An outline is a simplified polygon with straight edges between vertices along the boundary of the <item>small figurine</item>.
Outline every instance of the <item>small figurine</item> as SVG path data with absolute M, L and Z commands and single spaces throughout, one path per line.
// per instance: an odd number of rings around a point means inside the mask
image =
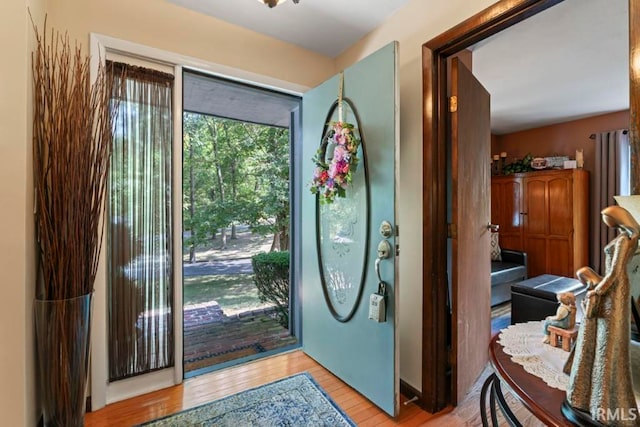
M 569 383 L 567 389 L 567 403 L 571 409 L 566 411 L 582 411 L 601 424 L 620 426 L 638 426 L 638 409 L 634 394 L 630 358 L 631 285 L 627 269 L 627 265 L 637 250 L 640 237 L 640 225 L 628 211 L 618 206 L 609 206 L 601 212 L 603 222 L 611 228 L 617 229 L 620 233 L 604 247 L 606 272 L 602 279 L 590 270 L 579 270 L 581 280 L 588 283 L 585 317 L 581 323 L 573 354 L 564 370 L 569 372 Z M 607 419 L 607 414 L 616 414 L 616 418 Z
M 564 329 L 572 329 L 575 323 L 575 314 L 576 310 L 575 299 L 575 295 L 571 292 L 563 292 L 556 295 L 557 299 L 560 304 L 559 305 L 555 315 L 551 316 L 547 316 L 544 322 L 544 334 L 543 343 L 547 344 L 550 342 L 548 326 L 555 326 Z

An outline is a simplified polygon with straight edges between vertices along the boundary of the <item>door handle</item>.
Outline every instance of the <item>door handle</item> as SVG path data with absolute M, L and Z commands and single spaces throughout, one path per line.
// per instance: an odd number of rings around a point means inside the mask
M 375 270 L 379 283 L 383 282 L 380 272 L 380 262 L 384 259 L 388 259 L 391 255 L 391 246 L 387 240 L 383 240 L 379 243 L 377 251 L 378 255 L 375 261 Z
M 499 225 L 497 224 L 488 223 L 487 225 L 487 229 L 492 232 L 498 232 L 499 230 Z
M 382 282 L 381 274 L 380 273 L 380 269 L 379 265 L 381 261 L 381 258 L 377 257 L 375 261 L 375 270 L 378 280 L 379 283 Z

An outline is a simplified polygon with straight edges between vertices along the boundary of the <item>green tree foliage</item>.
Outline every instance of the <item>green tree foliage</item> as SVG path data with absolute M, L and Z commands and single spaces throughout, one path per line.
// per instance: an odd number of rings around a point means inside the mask
M 258 127 L 254 126 L 246 128 L 255 149 L 251 164 L 251 168 L 253 179 L 253 190 L 248 191 L 248 196 L 244 205 L 243 215 L 240 219 L 250 225 L 253 231 L 264 235 L 274 233 L 274 238 L 271 250 L 289 250 L 289 135 L 288 129 L 269 127 Z
M 273 250 L 288 250 L 289 208 L 289 129 L 254 124 L 185 112 L 183 121 L 184 125 L 183 148 L 184 152 L 183 191 L 184 229 L 190 231 L 190 237 L 184 241 L 190 249 L 190 261 L 195 262 L 195 246 L 207 243 L 220 230 L 221 248 L 225 248 L 228 228 L 240 223 L 249 225 L 252 231 L 265 235 L 274 233 Z

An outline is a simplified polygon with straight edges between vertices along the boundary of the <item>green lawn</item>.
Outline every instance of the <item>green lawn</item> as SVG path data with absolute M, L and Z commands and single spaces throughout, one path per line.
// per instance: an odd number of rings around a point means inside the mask
M 253 274 L 235 274 L 231 275 L 210 275 L 190 277 L 184 277 L 184 289 L 183 293 L 184 301 L 184 306 L 208 302 L 214 300 L 219 304 L 227 315 L 232 314 L 236 312 L 249 310 L 267 306 L 271 304 L 265 303 L 261 303 L 258 296 L 258 291 L 253 281 Z

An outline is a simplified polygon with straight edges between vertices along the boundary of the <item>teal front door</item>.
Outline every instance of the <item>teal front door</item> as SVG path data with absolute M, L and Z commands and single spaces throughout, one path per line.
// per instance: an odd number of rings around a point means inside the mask
M 397 414 L 399 393 L 397 314 L 396 190 L 399 137 L 397 55 L 398 45 L 395 41 L 355 64 L 304 95 L 302 111 L 302 174 L 305 181 L 301 197 L 301 286 L 303 351 L 393 417 Z M 359 163 L 351 172 L 351 181 L 344 185 L 344 152 L 335 138 L 329 138 L 335 129 L 329 124 L 340 120 L 340 109 L 343 121 L 354 125 L 353 134 L 362 141 L 356 155 Z M 316 167 L 313 159 L 320 147 L 319 158 L 325 166 L 332 182 L 324 184 L 344 186 L 344 198 L 337 191 L 331 204 L 309 191 Z M 341 109 L 338 100 L 341 85 L 344 98 Z M 374 297 L 376 293 L 385 293 L 385 298 Z M 386 305 L 381 311 L 381 299 Z M 326 185 L 319 190 L 326 191 Z

